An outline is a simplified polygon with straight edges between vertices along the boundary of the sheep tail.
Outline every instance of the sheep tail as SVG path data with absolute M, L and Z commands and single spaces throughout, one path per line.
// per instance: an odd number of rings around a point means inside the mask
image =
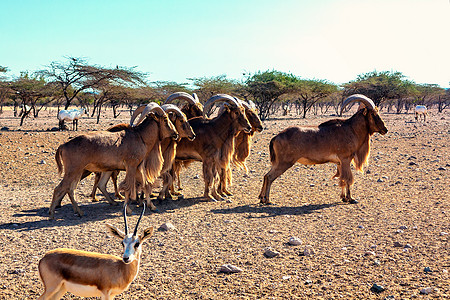
M 57 150 L 55 156 L 56 163 L 58 168 L 58 174 L 61 175 L 63 170 L 63 166 L 61 160 L 62 150 L 60 145 Z
M 269 145 L 270 157 L 271 162 L 273 163 L 275 161 L 276 157 L 273 144 L 274 140 L 274 138 L 272 138 Z

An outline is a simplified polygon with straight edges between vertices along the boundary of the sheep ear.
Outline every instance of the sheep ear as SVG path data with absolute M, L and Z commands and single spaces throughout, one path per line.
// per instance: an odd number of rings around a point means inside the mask
M 366 116 L 368 112 L 368 109 L 366 108 L 364 108 L 363 111 L 364 116 Z

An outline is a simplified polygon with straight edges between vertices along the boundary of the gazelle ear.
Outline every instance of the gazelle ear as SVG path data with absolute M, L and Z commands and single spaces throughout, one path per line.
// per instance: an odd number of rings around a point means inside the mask
M 149 227 L 145 229 L 140 237 L 141 242 L 142 242 L 149 238 L 153 235 L 154 228 L 153 227 Z
M 118 229 L 114 226 L 108 223 L 105 224 L 108 229 L 110 234 L 114 237 L 119 238 L 117 239 L 123 240 L 125 236 L 125 233 Z

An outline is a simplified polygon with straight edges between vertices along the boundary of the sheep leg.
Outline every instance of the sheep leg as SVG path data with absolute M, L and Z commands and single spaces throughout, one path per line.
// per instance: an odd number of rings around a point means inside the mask
M 215 162 L 208 161 L 204 161 L 203 164 L 203 174 L 205 187 L 204 190 L 204 198 L 208 199 L 208 200 L 213 202 L 217 202 L 220 197 L 218 196 L 216 191 L 212 188 L 213 184 L 215 171 L 215 166 L 212 164 Z M 211 196 L 210 191 L 212 189 L 213 195 L 214 196 Z
M 92 198 L 92 202 L 97 202 L 99 201 L 97 197 L 96 196 L 96 191 L 98 187 L 99 182 L 101 175 L 101 173 L 97 173 L 96 171 L 95 176 L 94 183 L 92 191 L 90 197 Z
M 117 183 L 118 175 L 120 171 L 117 170 L 112 172 L 111 178 L 113 182 L 115 193 L 115 197 L 120 200 L 123 200 L 123 196 L 119 192 Z
M 220 195 L 225 196 L 230 196 L 234 195 L 228 190 L 228 183 L 232 182 L 231 181 L 231 168 L 227 167 L 221 169 L 220 174 L 220 179 L 219 186 L 218 190 Z
M 288 169 L 293 166 L 295 162 L 294 163 L 290 162 L 279 162 L 275 165 L 272 165 L 272 167 L 270 171 L 264 176 L 263 185 L 259 196 L 260 202 L 261 203 L 266 204 L 270 204 L 269 198 L 271 185 L 272 185 L 273 181 L 281 175 Z
M 54 219 L 54 214 L 55 210 L 58 205 L 60 206 L 63 198 L 67 193 L 72 190 L 72 194 L 79 180 L 79 177 L 76 172 L 70 172 L 65 174 L 62 180 L 59 185 L 55 187 L 49 211 L 50 219 Z
M 72 203 L 73 209 L 75 214 L 76 212 L 80 217 L 83 216 L 83 213 L 79 207 L 74 197 L 74 191 L 72 188 L 68 193 L 68 195 Z
M 343 202 L 356 203 L 358 202 L 355 199 L 351 198 L 350 189 L 351 185 L 353 185 L 354 181 L 350 166 L 351 158 L 341 159 L 340 168 L 338 166 L 338 171 L 340 171 L 339 184 L 341 187 L 341 198 Z
M 172 199 L 172 197 L 170 194 L 169 190 L 169 186 L 173 183 L 173 179 L 169 172 L 164 172 L 166 173 L 162 174 L 163 182 L 163 186 L 157 198 L 158 201 L 161 201 L 165 199 Z
M 106 185 L 113 172 L 111 171 L 107 171 L 109 172 L 102 172 L 98 183 L 98 187 L 110 205 L 117 205 L 117 202 L 111 197 L 106 189 Z

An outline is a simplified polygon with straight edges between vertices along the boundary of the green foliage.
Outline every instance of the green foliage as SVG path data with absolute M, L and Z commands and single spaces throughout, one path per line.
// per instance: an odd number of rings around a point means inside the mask
M 380 72 L 374 71 L 364 74 L 358 75 L 357 79 L 346 84 L 343 85 L 345 89 L 344 94 L 349 95 L 357 93 L 363 94 L 372 99 L 377 107 L 386 100 L 401 97 L 405 91 L 404 80 L 405 76 L 401 72 L 393 71 L 384 71 Z

